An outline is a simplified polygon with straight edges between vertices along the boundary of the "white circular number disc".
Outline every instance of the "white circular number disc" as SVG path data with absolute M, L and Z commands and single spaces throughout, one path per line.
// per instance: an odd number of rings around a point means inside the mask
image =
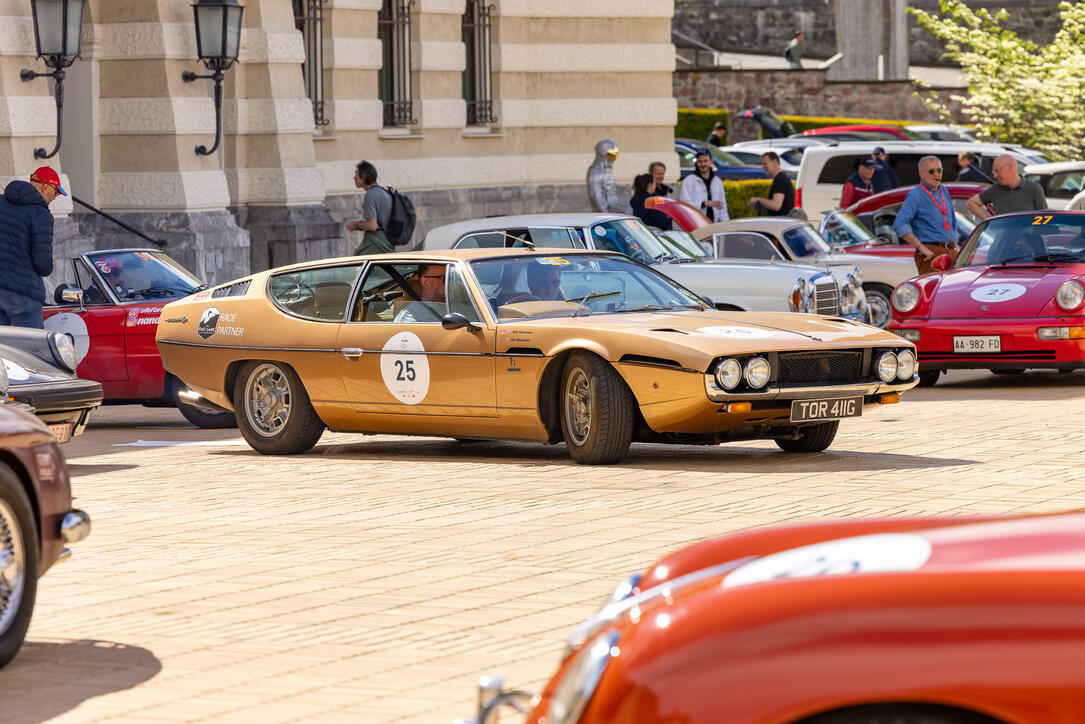
M 918 570 L 930 557 L 932 547 L 926 539 L 914 534 L 875 534 L 815 544 L 781 552 L 758 559 L 735 570 L 724 579 L 724 587 L 729 588 L 785 578 L 802 578 L 859 573 L 901 572 Z
M 430 372 L 423 344 L 417 335 L 410 332 L 401 332 L 390 338 L 383 348 L 380 363 L 381 374 L 386 387 L 395 398 L 408 405 L 420 404 L 427 395 L 430 382 Z
M 90 342 L 89 333 L 85 321 L 78 315 L 66 312 L 62 312 L 54 315 L 45 320 L 44 325 L 46 329 L 70 335 L 74 342 L 78 362 L 82 362 L 89 352 Z
M 1013 283 L 1004 283 L 1002 284 L 986 285 L 973 289 L 970 294 L 971 298 L 979 302 L 988 303 L 1003 302 L 1015 299 L 1025 294 L 1027 290 L 1025 286 Z
M 698 328 L 698 332 L 714 336 L 718 336 L 739 339 L 765 339 L 773 336 L 773 332 L 769 330 L 739 326 L 712 326 L 706 327 Z

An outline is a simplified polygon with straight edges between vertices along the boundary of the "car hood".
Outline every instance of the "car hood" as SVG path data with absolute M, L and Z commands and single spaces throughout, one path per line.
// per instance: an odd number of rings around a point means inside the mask
M 713 279 L 721 283 L 725 282 L 728 275 L 733 277 L 748 272 L 760 274 L 774 274 L 793 282 L 800 277 L 808 278 L 825 270 L 821 268 L 802 263 L 777 262 L 750 260 L 714 260 L 710 262 L 675 264 L 661 264 L 652 266 L 658 271 L 680 282 L 684 279 Z
M 74 379 L 75 376 L 48 363 L 35 356 L 8 345 L 0 344 L 0 356 L 6 369 L 11 387 L 16 388 L 21 385 L 68 381 Z
M 943 274 L 934 295 L 929 316 L 936 318 L 989 317 L 1036 317 L 1051 305 L 1058 285 L 1071 276 L 1064 269 L 1048 266 L 1011 265 L 991 267 L 966 267 Z

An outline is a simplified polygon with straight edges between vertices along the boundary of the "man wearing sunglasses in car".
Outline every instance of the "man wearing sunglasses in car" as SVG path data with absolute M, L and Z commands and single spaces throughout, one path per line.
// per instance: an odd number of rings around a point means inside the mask
M 920 274 L 933 271 L 931 263 L 936 257 L 946 253 L 954 259 L 959 251 L 959 243 L 964 237 L 963 230 L 958 227 L 955 210 L 949 192 L 941 183 L 943 169 L 941 161 L 937 156 L 929 155 L 919 160 L 920 182 L 907 195 L 903 204 L 894 221 L 893 227 L 899 238 L 915 247 L 915 263 Z

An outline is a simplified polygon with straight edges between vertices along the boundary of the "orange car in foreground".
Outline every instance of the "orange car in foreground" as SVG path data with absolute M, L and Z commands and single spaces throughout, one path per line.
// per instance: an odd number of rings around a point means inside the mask
M 665 558 L 642 575 L 625 580 L 600 612 L 574 631 L 559 670 L 539 696 L 499 690 L 499 677 L 482 680 L 478 721 L 491 721 L 501 705 L 518 705 L 532 724 L 666 723 L 671 724 L 1067 724 L 1085 721 L 1085 513 L 1033 517 L 857 520 L 767 528 L 726 536 L 692 546 Z

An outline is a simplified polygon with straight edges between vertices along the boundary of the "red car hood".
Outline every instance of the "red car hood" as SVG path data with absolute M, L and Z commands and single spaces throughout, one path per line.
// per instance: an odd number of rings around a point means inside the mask
M 1010 317 L 1037 317 L 1051 304 L 1059 284 L 1071 276 L 1064 268 L 1048 266 L 1008 265 L 1002 266 L 963 268 L 944 273 L 935 292 L 930 312 L 931 318 Z

